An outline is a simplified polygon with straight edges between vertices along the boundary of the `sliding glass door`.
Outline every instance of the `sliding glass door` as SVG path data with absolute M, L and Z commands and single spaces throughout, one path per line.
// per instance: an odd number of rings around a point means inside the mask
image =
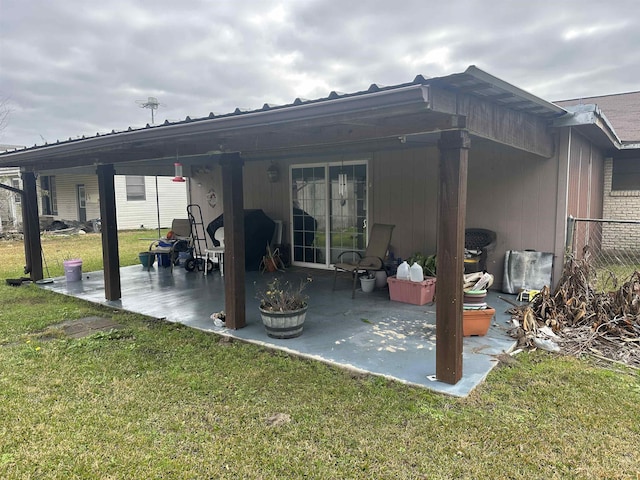
M 291 171 L 292 204 L 291 211 L 293 263 L 310 266 L 327 267 L 336 262 L 341 253 L 347 251 L 356 251 L 363 252 L 366 247 L 367 237 L 367 161 L 347 162 L 292 166 Z

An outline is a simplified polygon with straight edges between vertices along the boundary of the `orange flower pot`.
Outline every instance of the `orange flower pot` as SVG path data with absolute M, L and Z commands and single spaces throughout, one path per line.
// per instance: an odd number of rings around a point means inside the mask
M 491 308 L 485 308 L 487 309 L 473 310 L 463 310 L 463 336 L 484 336 L 490 327 L 491 321 L 495 313 L 495 309 Z

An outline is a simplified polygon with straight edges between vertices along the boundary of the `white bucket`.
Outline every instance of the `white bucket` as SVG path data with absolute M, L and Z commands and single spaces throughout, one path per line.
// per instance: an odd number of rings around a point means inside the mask
M 65 278 L 67 282 L 76 282 L 81 280 L 82 276 L 82 259 L 71 259 L 63 261 L 63 265 L 65 273 Z
M 360 276 L 361 287 L 363 292 L 365 293 L 369 293 L 373 291 L 375 286 L 376 280 L 375 278 L 361 277 Z

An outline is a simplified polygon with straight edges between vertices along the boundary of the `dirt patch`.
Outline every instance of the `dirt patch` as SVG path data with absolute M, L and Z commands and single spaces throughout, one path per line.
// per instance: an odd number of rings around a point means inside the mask
M 112 319 L 102 317 L 92 316 L 74 320 L 66 321 L 49 327 L 48 332 L 43 332 L 43 338 L 46 338 L 47 333 L 53 331 L 58 331 L 70 338 L 83 338 L 99 332 L 107 332 L 113 330 L 117 330 L 125 328 Z

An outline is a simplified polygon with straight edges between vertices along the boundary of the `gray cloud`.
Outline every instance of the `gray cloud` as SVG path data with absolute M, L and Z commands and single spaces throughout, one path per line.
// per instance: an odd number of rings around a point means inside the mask
M 584 0 L 517 2 L 502 0 L 452 0 L 444 4 L 414 0 L 402 2 L 376 1 L 287 0 L 201 1 L 178 2 L 165 0 L 93 2 L 89 1 L 0 0 L 0 98 L 7 98 L 12 109 L 7 127 L 0 133 L 0 143 L 30 145 L 55 140 L 142 125 L 150 121 L 150 114 L 136 103 L 155 95 L 162 104 L 156 118 L 175 120 L 231 111 L 236 108 L 259 108 L 265 103 L 291 103 L 296 97 L 315 98 L 326 96 L 331 90 L 350 92 L 366 89 L 372 83 L 391 85 L 411 81 L 416 75 L 439 76 L 463 71 L 470 63 L 546 99 L 553 100 L 638 90 L 640 74 L 640 30 L 633 25 L 640 16 L 640 4 L 635 0 L 608 2 Z

